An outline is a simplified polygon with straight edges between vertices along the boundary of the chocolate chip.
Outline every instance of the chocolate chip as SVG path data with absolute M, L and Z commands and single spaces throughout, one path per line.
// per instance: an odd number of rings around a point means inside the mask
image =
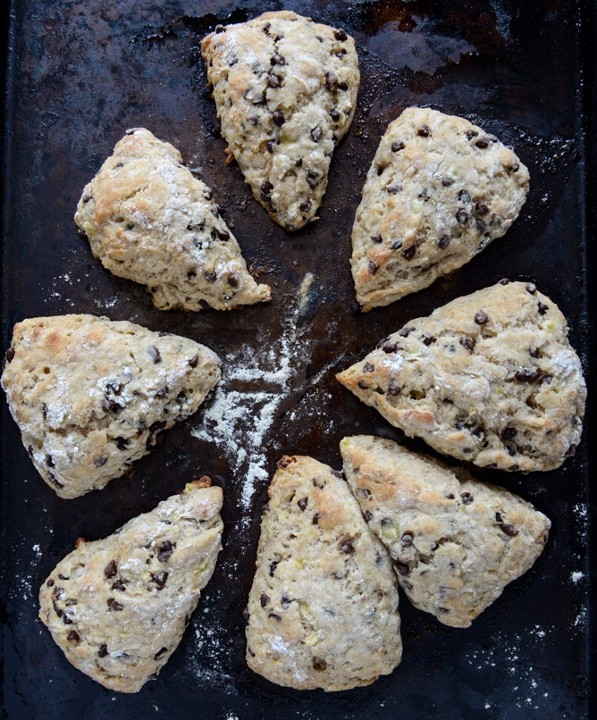
M 157 660 L 163 656 L 168 650 L 168 648 L 166 647 L 162 647 L 159 651 L 154 654 L 154 660 Z
M 217 24 L 215 28 L 215 34 L 219 34 L 223 32 L 225 32 L 225 27 L 220 24 Z
M 100 658 L 106 657 L 108 654 L 107 646 L 103 643 L 99 648 L 98 653 L 97 653 Z
M 372 261 L 369 261 L 368 266 L 368 270 L 371 275 L 375 275 L 378 271 L 379 270 L 379 266 L 376 262 Z
M 400 239 L 394 239 L 390 244 L 390 249 L 393 250 L 399 250 L 403 245 L 403 241 Z
M 510 283 L 510 280 L 507 278 L 502 278 L 499 282 L 499 284 L 504 285 L 504 286 Z
M 475 210 L 476 214 L 482 216 L 486 215 L 489 211 L 489 208 L 486 203 L 482 202 L 477 202 L 475 206 Z
M 335 73 L 331 72 L 327 72 L 325 78 L 326 85 L 328 89 L 332 90 L 337 86 L 338 80 L 338 79 Z
M 5 360 L 7 364 L 11 362 L 14 359 L 15 355 L 15 350 L 11 347 L 9 347 L 5 355 Z
M 339 111 L 335 109 L 333 109 L 330 111 L 330 115 L 333 121 L 335 122 L 339 121 L 340 117 L 341 117 Z
M 459 191 L 458 196 L 459 201 L 463 202 L 464 203 L 470 203 L 471 201 L 471 197 L 468 191 L 464 189 Z
M 71 642 L 79 643 L 80 642 L 80 638 L 78 634 L 75 630 L 72 630 L 67 636 L 67 640 Z
M 319 183 L 319 177 L 317 173 L 308 169 L 306 178 L 309 186 L 312 189 L 316 188 Z
M 475 146 L 480 149 L 486 149 L 489 145 L 489 140 L 486 138 L 480 138 L 475 142 Z
M 318 525 L 319 523 L 320 518 L 320 514 L 318 513 L 317 513 L 313 515 L 312 522 L 313 525 Z
M 473 130 L 468 130 L 465 134 L 467 139 L 470 140 L 474 137 L 478 136 L 479 133 L 477 131 Z
M 107 601 L 108 606 L 110 610 L 115 611 L 121 611 L 124 609 L 123 605 L 118 602 L 113 598 L 109 598 Z
M 270 22 L 266 22 L 262 29 L 263 33 L 269 36 L 269 31 L 271 27 L 271 23 Z
M 198 364 L 198 354 L 195 354 L 188 362 L 190 367 L 192 368 L 196 368 Z
M 401 394 L 402 389 L 393 379 L 389 381 L 388 390 L 388 394 L 392 396 L 397 396 Z
M 373 513 L 368 510 L 364 512 L 364 517 L 367 522 L 370 522 L 373 517 Z
M 429 137 L 431 133 L 429 126 L 425 125 L 422 125 L 417 131 L 417 135 L 421 137 Z
M 414 534 L 410 532 L 406 532 L 402 534 L 401 541 L 400 540 L 402 547 L 408 547 L 412 546 L 414 538 Z
M 341 29 L 334 31 L 334 35 L 336 39 L 337 40 L 341 42 L 345 41 L 349 38 L 345 30 Z
M 464 210 L 460 209 L 456 214 L 456 218 L 459 224 L 466 224 L 468 221 L 469 217 L 468 213 Z
M 276 52 L 272 58 L 271 59 L 271 64 L 273 65 L 277 65 L 282 66 L 286 65 L 286 62 L 285 58 L 278 53 Z
M 474 319 L 475 323 L 479 325 L 483 325 L 487 323 L 488 321 L 488 316 L 485 311 L 480 311 L 475 314 Z
M 507 451 L 510 456 L 515 456 L 517 451 L 515 445 L 511 443 L 506 443 L 505 447 Z
M 449 187 L 454 184 L 454 180 L 450 178 L 446 178 L 442 179 L 442 185 L 445 187 Z
M 375 368 L 375 366 L 371 363 L 368 362 L 364 364 L 363 368 L 363 372 L 368 373 L 374 372 Z
M 316 126 L 316 127 L 312 129 L 310 134 L 313 141 L 317 142 L 321 139 L 323 132 L 320 126 Z
M 395 153 L 400 151 L 404 149 L 406 145 L 402 142 L 393 142 L 391 146 L 391 151 Z
M 280 87 L 282 83 L 281 78 L 277 75 L 272 73 L 267 76 L 267 83 L 270 88 L 278 88 Z
M 299 209 L 303 212 L 309 212 L 311 209 L 312 205 L 311 200 L 306 200 L 300 204 Z
M 541 302 L 538 303 L 538 308 L 539 314 L 543 316 L 547 311 L 549 309 L 548 305 L 545 304 Z
M 455 495 L 452 493 L 450 493 L 446 495 L 445 498 L 448 499 L 452 500 L 455 499 Z
M 159 349 L 155 346 L 150 346 L 148 350 L 148 352 L 153 361 L 154 364 L 158 364 L 162 361 L 161 355 Z
M 354 539 L 350 537 L 342 537 L 338 543 L 338 547 L 339 551 L 345 554 L 354 554 L 355 550 L 352 540 Z
M 533 295 L 536 294 L 537 290 L 536 285 L 533 283 L 528 282 L 525 287 L 526 291 Z
M 339 90 L 346 91 L 348 90 L 348 84 L 345 82 L 341 82 L 337 84 L 337 87 Z
M 438 245 L 440 249 L 446 249 L 450 243 L 450 237 L 446 235 L 443 235 L 437 242 Z
M 384 352 L 389 354 L 397 351 L 398 347 L 397 343 L 391 342 L 392 341 L 387 341 L 382 345 L 382 349 Z
M 504 523 L 500 523 L 499 526 L 502 531 L 505 534 L 510 537 L 514 537 L 518 534 L 518 530 L 511 524 Z
M 158 590 L 162 590 L 165 586 L 167 581 L 168 575 L 167 571 L 161 571 L 152 575 L 153 582 L 158 586 Z
M 174 548 L 173 544 L 169 541 L 165 541 L 160 544 L 158 551 L 158 560 L 161 562 L 166 563 L 174 552 Z
M 112 590 L 116 590 L 124 592 L 126 590 L 126 586 L 122 580 L 117 580 L 112 584 L 111 588 Z
M 473 495 L 469 492 L 464 492 L 460 494 L 460 496 L 463 503 L 463 504 L 467 505 L 471 504 L 474 500 L 474 499 Z
M 475 342 L 472 337 L 464 336 L 460 338 L 460 344 L 464 347 L 471 352 L 473 351 L 475 346 Z
M 413 259 L 416 253 L 416 246 L 414 245 L 409 247 L 402 252 L 402 256 L 407 260 L 409 260 Z
M 51 455 L 47 454 L 45 459 L 47 467 L 54 468 L 55 466 L 55 464 Z
M 298 507 L 303 511 L 305 510 L 308 504 L 308 498 L 306 497 L 302 497 L 304 498 L 299 499 L 297 503 Z
M 262 608 L 266 607 L 270 600 L 269 596 L 267 594 L 263 593 L 260 597 L 260 603 Z
M 270 195 L 274 187 L 272 183 L 266 180 L 262 182 L 261 187 L 261 192 L 265 195 Z
M 398 330 L 398 335 L 402 337 L 408 337 L 409 334 L 415 330 L 415 328 L 413 327 L 403 327 L 399 332 Z
M 234 275 L 230 275 L 228 278 L 228 283 L 231 287 L 235 288 L 238 287 L 239 282 L 238 281 L 237 277 Z
M 523 368 L 515 373 L 515 379 L 520 382 L 536 382 L 542 374 L 538 369 L 534 368 Z
M 378 234 L 371 236 L 371 241 L 377 244 L 379 244 L 383 242 L 383 238 L 382 238 L 381 234 L 378 233 Z
M 110 578 L 114 577 L 117 573 L 117 564 L 115 560 L 111 560 L 104 568 L 104 574 L 106 578 Z
M 269 566 L 269 576 L 272 577 L 273 577 L 277 566 L 279 563 L 279 561 L 273 561 Z
M 283 113 L 279 110 L 275 110 L 272 114 L 272 119 L 274 124 L 280 127 L 285 123 L 285 118 Z M 271 153 L 273 151 L 269 147 L 269 143 L 273 141 L 268 141 L 268 148 Z
M 508 173 L 514 173 L 518 171 L 519 169 L 519 164 L 515 163 L 514 163 L 510 165 L 506 165 L 505 168 L 506 169 Z
M 437 338 L 433 336 L 429 336 L 425 335 L 423 336 L 422 337 L 422 341 L 424 345 L 429 346 L 437 341 Z
M 396 569 L 399 575 L 403 576 L 408 576 L 410 573 L 410 568 L 408 564 L 397 561 L 395 561 L 394 566 Z
M 517 434 L 517 429 L 512 427 L 505 427 L 501 433 L 501 439 L 504 440 L 510 440 L 514 438 Z

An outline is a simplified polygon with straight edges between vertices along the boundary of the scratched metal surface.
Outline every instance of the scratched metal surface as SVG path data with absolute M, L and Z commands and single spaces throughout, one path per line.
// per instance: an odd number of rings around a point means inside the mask
M 10 4 L 11 28 L 6 38 L 5 170 L 3 188 L 2 313 L 3 349 L 8 346 L 12 324 L 23 317 L 87 311 L 185 335 L 211 346 L 225 361 L 225 378 L 219 395 L 194 417 L 163 436 L 155 451 L 136 465 L 134 474 L 75 501 L 60 500 L 35 474 L 2 398 L 2 718 L 195 718 L 228 720 L 286 716 L 292 718 L 441 718 L 445 720 L 589 718 L 588 492 L 589 468 L 587 434 L 576 455 L 558 471 L 524 476 L 476 470 L 475 475 L 517 491 L 553 519 L 553 531 L 541 559 L 466 631 L 446 628 L 401 600 L 404 658 L 398 670 L 367 688 L 334 695 L 284 690 L 251 673 L 245 666 L 243 609 L 251 580 L 266 482 L 281 454 L 306 453 L 340 468 L 338 444 L 343 435 L 365 432 L 404 438 L 335 383 L 334 375 L 411 318 L 505 277 L 531 280 L 556 301 L 570 321 L 572 342 L 588 363 L 587 236 L 584 209 L 587 187 L 582 79 L 588 72 L 580 50 L 593 20 L 573 2 L 485 0 L 467 2 L 296 0 L 284 6 L 347 30 L 356 38 L 363 78 L 354 125 L 335 154 L 319 221 L 291 236 L 273 224 L 251 196 L 236 166 L 227 167 L 198 47 L 199 40 L 218 23 L 243 21 L 282 3 L 254 0 L 166 0 L 146 3 L 72 0 L 15 0 Z M 353 289 L 348 265 L 350 229 L 366 173 L 386 124 L 412 103 L 466 116 L 513 146 L 532 172 L 530 199 L 512 229 L 461 270 L 421 292 L 363 316 L 353 311 Z M 107 535 L 132 516 L 149 509 L 201 473 L 224 487 L 226 532 L 218 567 L 179 647 L 157 680 L 132 697 L 111 693 L 71 668 L 37 618 L 37 588 L 79 535 L 91 539 Z M 175 145 L 213 190 L 251 265 L 273 289 L 273 303 L 227 314 L 158 312 L 142 288 L 106 273 L 77 234 L 72 218 L 81 190 L 128 127 L 144 126 Z M 226 413 L 242 408 L 228 444 L 221 428 L 205 420 L 217 416 L 220 401 Z M 242 367 L 262 368 L 261 379 L 246 381 Z

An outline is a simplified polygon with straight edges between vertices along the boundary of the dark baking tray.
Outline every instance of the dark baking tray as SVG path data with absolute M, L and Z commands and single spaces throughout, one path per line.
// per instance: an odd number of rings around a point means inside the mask
M 222 392 L 192 419 L 165 435 L 154 452 L 136 465 L 134 474 L 76 501 L 59 500 L 35 473 L 2 399 L 2 718 L 205 718 L 223 720 L 259 718 L 440 718 L 444 720 L 550 718 L 589 719 L 590 715 L 591 573 L 589 414 L 582 445 L 559 471 L 525 476 L 476 469 L 475 475 L 517 491 L 552 518 L 553 528 L 546 550 L 536 564 L 467 630 L 448 629 L 402 600 L 403 665 L 368 688 L 337 694 L 291 691 L 271 685 L 245 667 L 243 610 L 251 580 L 267 474 L 283 453 L 306 453 L 340 468 L 338 441 L 346 434 L 365 432 L 404 438 L 334 382 L 334 372 L 360 357 L 388 332 L 454 298 L 506 278 L 532 280 L 559 304 L 571 324 L 570 336 L 589 374 L 591 238 L 596 226 L 592 200 L 595 190 L 594 120 L 589 101 L 594 94 L 595 10 L 593 3 L 493 0 L 468 2 L 297 0 L 285 6 L 350 31 L 357 41 L 363 75 L 358 108 L 351 131 L 336 152 L 319 221 L 291 236 L 274 225 L 252 198 L 236 166 L 227 167 L 198 47 L 199 39 L 218 23 L 242 21 L 283 4 L 256 0 L 166 0 L 142 3 L 124 0 L 15 0 L 4 4 L 4 65 L 6 85 L 3 155 L 2 348 L 8 347 L 12 323 L 26 317 L 73 312 L 102 314 L 189 336 L 212 347 L 226 362 Z M 393 305 L 364 315 L 355 312 L 348 262 L 350 229 L 366 172 L 387 123 L 413 103 L 467 116 L 513 145 L 531 171 L 531 193 L 520 217 L 508 234 L 455 274 Z M 70 667 L 37 618 L 37 589 L 57 561 L 73 547 L 76 537 L 101 538 L 203 473 L 225 488 L 225 539 L 217 569 L 179 647 L 158 679 L 133 696 L 111 693 Z M 128 127 L 144 126 L 176 146 L 212 187 L 252 266 L 273 288 L 273 303 L 229 314 L 155 311 L 142 288 L 106 273 L 77 234 L 72 219 L 79 193 Z M 229 426 L 235 444 L 224 444 L 226 425 L 211 425 L 223 396 L 229 398 L 225 414 L 243 407 L 246 414 Z M 250 381 L 237 369 L 256 365 L 271 373 Z M 308 272 L 314 275 L 309 291 L 302 281 Z M 253 478 L 243 497 L 243 477 Z M 190 433 L 202 425 L 204 440 Z

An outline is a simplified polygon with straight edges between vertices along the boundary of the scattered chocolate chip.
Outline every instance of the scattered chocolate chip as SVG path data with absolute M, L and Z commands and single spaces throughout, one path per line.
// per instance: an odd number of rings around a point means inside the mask
M 394 566 L 397 570 L 398 574 L 404 577 L 410 574 L 410 568 L 408 564 L 397 561 L 395 561 Z
M 536 294 L 537 290 L 536 285 L 533 283 L 529 282 L 528 284 L 527 282 L 525 289 L 531 294 Z
M 367 510 L 364 514 L 365 520 L 368 522 L 370 522 L 373 517 L 373 515 L 371 511 Z
M 79 643 L 80 642 L 80 638 L 78 634 L 75 630 L 72 630 L 67 636 L 67 640 L 71 642 Z
M 518 534 L 518 530 L 511 524 L 505 523 L 500 523 L 499 526 L 502 531 L 505 534 L 510 537 L 514 537 Z
M 339 551 L 345 554 L 354 554 L 355 550 L 353 543 L 353 538 L 349 537 L 344 537 L 340 539 L 338 543 L 338 547 Z
M 400 239 L 394 239 L 390 244 L 390 249 L 393 250 L 399 250 L 403 245 L 403 241 Z
M 261 192 L 265 195 L 270 195 L 274 187 L 274 185 L 270 182 L 266 180 L 262 182 L 261 187 Z
M 421 137 L 429 137 L 431 133 L 429 126 L 425 125 L 422 125 L 417 131 L 417 135 Z
M 334 35 L 336 39 L 337 40 L 341 42 L 345 41 L 349 38 L 345 30 L 341 29 L 338 30 L 335 30 Z
M 103 643 L 99 648 L 98 653 L 97 653 L 100 658 L 106 657 L 108 654 L 107 646 Z
M 505 447 L 507 451 L 510 456 L 515 456 L 517 451 L 515 445 L 511 443 L 507 443 L 506 442 Z
M 408 547 L 412 546 L 414 538 L 414 534 L 410 532 L 406 532 L 402 534 L 401 539 L 401 543 L 402 547 Z
M 487 323 L 488 321 L 488 317 L 487 313 L 483 311 L 480 311 L 475 314 L 474 319 L 475 323 L 479 325 L 483 325 Z
M 460 209 L 456 214 L 456 218 L 459 224 L 466 224 L 468 221 L 469 217 L 468 213 L 464 210 Z
M 510 283 L 510 280 L 507 278 L 502 278 L 499 282 L 499 284 L 504 285 L 506 285 Z
M 174 545 L 169 541 L 165 541 L 160 544 L 158 551 L 158 561 L 166 563 L 174 551 Z
M 455 495 L 452 493 L 450 493 L 444 497 L 447 499 L 448 499 L 452 500 L 455 499 Z
M 283 113 L 279 110 L 275 110 L 272 114 L 272 119 L 275 125 L 279 126 L 278 127 L 282 126 L 285 122 L 285 118 Z M 272 150 L 269 151 L 272 152 Z M 273 141 L 268 141 L 271 142 Z
M 464 189 L 463 189 L 459 191 L 458 196 L 458 200 L 464 203 L 470 203 L 471 201 L 471 197 L 468 191 Z
M 389 354 L 393 353 L 397 351 L 398 347 L 397 343 L 391 342 L 392 341 L 387 341 L 382 344 L 382 349 L 385 353 Z
M 270 22 L 266 22 L 262 29 L 263 32 L 267 35 L 269 35 L 269 31 L 271 27 L 271 23 Z
M 113 590 L 117 590 L 123 592 L 126 590 L 126 586 L 122 580 L 117 580 L 112 584 L 111 589 Z
M 333 109 L 329 112 L 331 117 L 334 122 L 338 122 L 339 121 L 341 116 L 340 115 L 339 111 L 335 109 Z
M 392 143 L 391 147 L 391 151 L 394 153 L 398 152 L 404 149 L 406 145 L 402 142 L 396 142 L 396 141 Z
M 195 354 L 188 362 L 190 367 L 192 368 L 196 368 L 198 363 L 198 354 Z
M 473 130 L 469 130 L 465 133 L 467 139 L 470 140 L 474 137 L 478 136 L 479 133 L 477 131 Z
M 442 179 L 442 185 L 445 187 L 449 187 L 454 184 L 454 180 L 450 178 L 446 178 Z
M 377 233 L 379 234 L 373 235 L 371 237 L 371 241 L 377 244 L 379 244 L 383 242 L 383 238 L 382 238 L 381 234 Z
M 279 563 L 279 561 L 273 561 L 269 566 L 269 573 L 270 577 L 273 577 L 277 566 Z
M 398 330 L 398 335 L 402 337 L 408 337 L 409 334 L 415 330 L 415 328 L 413 327 L 403 327 L 399 332 Z
M 379 266 L 376 262 L 372 261 L 369 261 L 368 266 L 368 270 L 371 275 L 375 275 L 378 271 L 379 270 Z
M 305 510 L 308 504 L 308 498 L 306 497 L 302 497 L 304 498 L 299 499 L 297 503 L 298 507 L 303 511 Z
M 535 359 L 542 357 L 542 355 L 539 349 L 537 348 L 530 348 L 529 351 L 529 355 Z
M 414 245 L 409 247 L 402 252 L 402 256 L 407 260 L 409 260 L 413 259 L 416 253 L 416 246 Z
M 480 138 L 475 142 L 475 146 L 480 149 L 485 149 L 489 146 L 489 142 L 487 138 Z
M 324 659 L 317 657 L 313 657 L 312 662 L 312 666 L 314 670 L 319 671 L 325 671 L 327 668 L 327 663 Z
M 154 660 L 157 660 L 161 658 L 168 650 L 168 648 L 166 647 L 162 647 L 159 651 L 154 654 Z
M 313 515 L 312 522 L 313 525 L 318 525 L 319 523 L 320 515 L 321 514 L 317 513 Z
M 267 594 L 263 593 L 260 597 L 260 603 L 262 608 L 266 607 L 270 600 L 269 596 Z
M 479 218 L 475 218 L 475 223 L 477 230 L 481 233 L 485 232 L 487 226 L 486 225 L 485 221 Z
M 220 24 L 217 24 L 215 28 L 215 34 L 219 34 L 223 32 L 225 32 L 225 27 Z
M 515 373 L 515 379 L 520 382 L 535 382 L 541 377 L 541 373 L 538 369 L 534 368 L 523 368 Z
M 121 611 L 124 609 L 123 605 L 118 602 L 113 598 L 109 598 L 107 601 L 108 606 L 110 610 L 115 611 Z
M 162 590 L 165 586 L 167 581 L 168 575 L 167 571 L 161 571 L 152 575 L 152 581 L 158 586 L 158 590 Z
M 337 84 L 337 88 L 342 91 L 347 91 L 348 89 L 348 84 L 345 82 L 340 82 Z
M 5 360 L 7 364 L 11 362 L 14 358 L 15 356 L 15 352 L 14 348 L 10 347 L 9 347 L 6 352 L 5 356 Z
M 506 169 L 508 173 L 514 173 L 518 171 L 519 169 L 519 164 L 515 163 L 510 165 L 506 165 L 505 168 Z
M 154 364 L 158 364 L 162 361 L 161 355 L 159 349 L 155 346 L 150 346 L 148 350 L 148 352 L 153 361 Z
M 469 492 L 464 492 L 460 494 L 460 496 L 463 503 L 463 504 L 467 505 L 471 504 L 474 500 L 474 499 L 473 495 Z
M 464 336 L 460 338 L 460 344 L 464 347 L 471 352 L 473 352 L 475 346 L 475 342 L 473 338 L 466 336 Z
M 106 578 L 110 578 L 114 577 L 117 573 L 117 564 L 115 560 L 111 560 L 104 569 L 104 574 Z
M 422 337 L 422 341 L 424 345 L 429 346 L 437 341 L 437 338 L 433 336 L 429 336 L 425 335 Z
M 402 388 L 397 384 L 396 384 L 395 380 L 391 379 L 388 386 L 388 391 L 387 391 L 390 396 L 397 396 L 401 394 Z
M 277 75 L 273 73 L 272 73 L 268 75 L 267 79 L 267 83 L 270 88 L 278 88 L 280 87 L 282 83 L 281 78 Z
M 548 305 L 545 304 L 541 302 L 538 303 L 538 308 L 539 314 L 543 316 L 547 311 L 549 309 Z
M 443 235 L 437 242 L 438 245 L 440 249 L 446 249 L 450 243 L 450 237 L 446 235 Z
M 375 366 L 371 363 L 368 362 L 364 364 L 363 368 L 363 372 L 368 373 L 374 372 L 375 368 Z

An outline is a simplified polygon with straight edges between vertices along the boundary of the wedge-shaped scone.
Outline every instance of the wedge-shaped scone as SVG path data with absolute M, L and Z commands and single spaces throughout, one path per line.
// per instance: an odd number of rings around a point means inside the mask
M 335 146 L 348 130 L 354 114 L 359 83 L 358 59 L 353 39 L 343 30 L 323 25 L 289 11 L 266 13 L 249 22 L 217 28 L 202 41 L 201 48 L 221 125 L 221 131 L 255 197 L 268 212 L 272 219 L 287 230 L 295 230 L 314 220 L 327 186 L 329 166 Z
M 519 497 L 499 487 L 478 482 L 462 469 L 453 468 L 407 450 L 392 441 L 370 436 L 344 438 L 341 447 L 345 473 L 370 527 L 390 551 L 400 585 L 416 607 L 432 614 L 442 623 L 455 627 L 468 627 L 477 616 L 500 596 L 505 586 L 528 570 L 543 551 L 551 524 L 548 518 Z
M 211 350 L 189 339 L 166 333 L 153 332 L 136 324 L 88 315 L 65 315 L 30 319 L 16 324 L 1 381 L 11 413 L 20 429 L 23 442 L 35 466 L 48 485 L 62 498 L 76 498 L 92 490 L 101 488 L 127 471 L 133 462 L 148 453 L 158 432 L 194 413 L 220 378 L 220 361 Z
M 503 236 L 518 215 L 528 193 L 529 173 L 513 151 L 467 120 L 429 109 L 407 108 L 386 130 L 369 171 L 353 228 L 351 265 L 358 301 L 365 310 L 388 304 L 408 294 L 429 286 L 435 279 L 464 265 L 496 238 Z
M 248 602 L 247 661 L 250 668 L 274 683 L 298 689 L 322 688 L 327 691 L 337 691 L 369 684 L 380 675 L 389 674 L 400 662 L 402 650 L 397 590 L 388 553 L 369 529 L 345 481 L 326 466 L 308 457 L 283 457 L 269 488 L 269 505 L 263 517 L 257 557 L 257 567 Z
M 130 130 L 116 145 L 113 154 L 106 160 L 96 176 L 84 189 L 75 214 L 75 222 L 89 240 L 93 254 L 114 274 L 147 286 L 156 307 L 162 310 L 179 309 L 195 311 L 211 307 L 222 311 L 270 300 L 270 288 L 266 285 L 258 285 L 249 273 L 237 241 L 223 219 L 207 185 L 197 178 L 183 165 L 180 153 L 171 145 L 158 139 L 147 129 Z
M 222 490 L 203 479 L 187 485 L 182 493 L 164 500 L 152 511 L 134 518 L 107 538 L 91 542 L 78 539 L 76 548 L 58 564 L 40 589 L 40 617 L 72 665 L 109 689 L 124 692 L 137 692 L 146 682 L 158 674 L 178 645 L 203 589 L 211 578 L 218 556 L 223 525 L 219 514 L 222 504 Z
M 494 286 L 457 299 L 436 310 L 428 317 L 415 319 L 380 343 L 365 359 L 337 375 L 337 379 L 365 403 L 375 408 L 393 425 L 400 428 L 409 436 L 419 436 L 438 451 L 475 464 L 512 471 L 550 470 L 559 467 L 580 441 L 586 393 L 580 360 L 567 340 L 567 323 L 557 306 L 529 283 L 503 281 Z

